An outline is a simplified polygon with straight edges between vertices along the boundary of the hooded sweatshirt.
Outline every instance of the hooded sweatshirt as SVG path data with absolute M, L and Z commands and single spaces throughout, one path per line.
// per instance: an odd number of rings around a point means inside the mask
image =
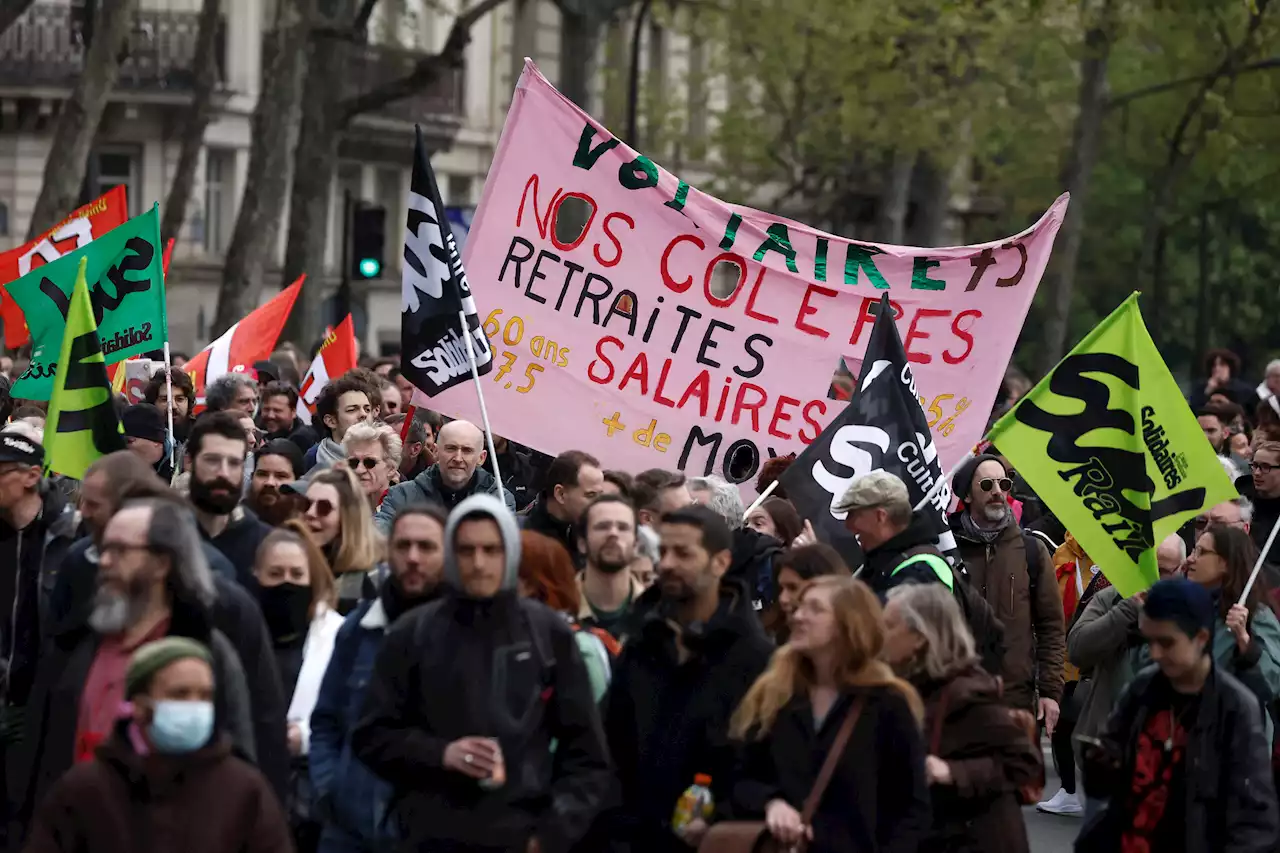
M 470 850 L 518 850 L 535 834 L 546 853 L 564 852 L 586 832 L 608 788 L 608 759 L 591 685 L 570 626 L 560 615 L 539 603 L 518 597 L 519 531 L 514 514 L 496 497 L 482 494 L 464 499 L 451 514 L 445 528 L 444 591 L 441 599 L 413 610 L 390 629 L 370 680 L 365 714 L 351 735 L 354 755 L 395 788 L 398 815 L 412 849 L 448 841 Z M 478 515 L 495 521 L 505 546 L 501 589 L 491 598 L 474 598 L 464 591 L 454 543 L 460 524 Z M 501 744 L 506 782 L 491 790 L 443 765 L 448 744 L 468 736 L 495 738 Z

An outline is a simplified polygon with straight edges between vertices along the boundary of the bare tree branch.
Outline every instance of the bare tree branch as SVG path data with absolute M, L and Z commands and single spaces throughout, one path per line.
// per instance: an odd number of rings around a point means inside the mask
M 378 0 L 362 0 L 362 3 L 353 22 L 351 29 L 354 35 L 364 33 Z
M 0 34 L 7 30 L 33 4 L 34 0 L 0 0 Z
M 345 122 L 359 115 L 376 110 L 388 104 L 413 95 L 438 81 L 445 71 L 461 68 L 463 63 L 463 54 L 470 41 L 472 27 L 487 14 L 504 4 L 507 0 L 482 0 L 462 14 L 456 19 L 440 52 L 423 57 L 409 74 L 391 81 L 363 94 L 347 99 L 340 104 L 340 114 Z
M 1188 85 L 1204 82 L 1221 76 L 1216 69 L 1209 73 L 1173 80 L 1136 90 L 1109 98 L 1104 109 L 1110 111 L 1147 96 L 1158 94 Z M 1256 71 L 1280 68 L 1280 57 L 1273 57 L 1242 66 L 1235 72 L 1237 76 Z

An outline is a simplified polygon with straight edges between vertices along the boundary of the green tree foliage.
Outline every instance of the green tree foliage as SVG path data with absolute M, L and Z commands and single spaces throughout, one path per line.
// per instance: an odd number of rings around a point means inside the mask
M 850 236 L 875 239 L 876 211 L 892 198 L 894 164 L 916 159 L 908 218 L 928 216 L 931 203 L 963 210 L 958 237 L 969 242 L 997 238 L 1024 227 L 1063 190 L 1064 167 L 1072 152 L 1087 31 L 1105 24 L 1107 39 L 1106 93 L 1089 193 L 1072 204 L 1082 205 L 1084 236 L 1068 304 L 1067 348 L 1134 289 L 1143 291 L 1143 309 L 1157 342 L 1175 370 L 1190 368 L 1206 346 L 1230 346 L 1239 351 L 1255 374 L 1280 348 L 1280 202 L 1273 191 L 1280 178 L 1280 9 L 1267 0 L 980 0 L 811 0 L 805 4 L 768 0 L 722 0 L 697 5 L 697 24 L 715 46 L 715 70 L 722 87 L 711 129 L 708 190 L 790 215 Z M 1052 306 L 1042 288 L 1015 359 L 1033 375 L 1047 356 L 1042 332 Z M 944 194 L 921 192 L 922 163 L 943 175 L 961 175 Z

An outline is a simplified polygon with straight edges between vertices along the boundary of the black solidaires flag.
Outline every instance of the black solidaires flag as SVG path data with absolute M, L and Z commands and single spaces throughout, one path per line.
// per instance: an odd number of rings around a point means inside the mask
M 411 383 L 431 397 L 472 377 L 464 335 L 470 335 L 479 376 L 492 369 L 492 350 L 481 326 L 476 307 L 419 127 L 416 134 L 416 143 L 404 238 L 404 264 L 402 282 L 402 371 Z M 460 314 L 466 312 L 465 330 Z
M 834 511 L 854 479 L 880 469 L 895 475 L 904 482 L 914 507 L 943 475 L 926 417 L 919 401 L 912 373 L 885 293 L 882 298 L 852 398 L 846 407 L 784 473 L 781 484 L 802 518 L 808 518 L 820 540 L 834 546 L 855 569 L 864 559 L 853 535 L 843 526 L 846 513 Z M 939 548 L 945 555 L 956 548 L 944 516 L 951 500 L 951 487 L 945 483 L 921 512 L 939 538 Z

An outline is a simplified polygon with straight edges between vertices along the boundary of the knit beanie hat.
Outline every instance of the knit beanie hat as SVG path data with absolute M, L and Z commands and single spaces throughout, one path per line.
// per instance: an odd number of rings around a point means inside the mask
M 125 698 L 130 699 L 147 688 L 153 676 L 173 662 L 191 658 L 202 660 L 212 668 L 213 662 L 209 649 L 204 645 L 194 640 L 178 636 L 172 636 L 145 644 L 137 649 L 131 658 L 126 671 L 125 682 Z
M 955 473 L 952 483 L 952 492 L 958 501 L 968 504 L 974 474 L 979 465 L 987 461 L 995 461 L 1004 464 L 998 456 L 992 454 L 984 453 L 966 460 Z

